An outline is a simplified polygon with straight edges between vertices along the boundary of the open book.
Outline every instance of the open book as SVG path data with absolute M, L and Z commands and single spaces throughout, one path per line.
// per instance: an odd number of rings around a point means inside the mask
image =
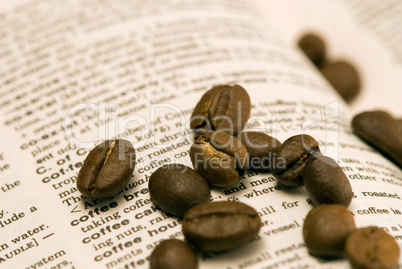
M 376 225 L 387 231 L 402 243 L 402 173 L 400 169 L 362 141 L 351 132 L 350 122 L 352 115 L 347 106 L 300 51 L 280 38 L 273 23 L 267 24 L 259 6 L 250 1 L 211 0 L 115 1 L 72 1 L 25 1 L 0 13 L 0 111 L 1 115 L 0 182 L 0 268 L 149 268 L 148 257 L 161 240 L 172 238 L 183 239 L 180 219 L 166 215 L 155 207 L 149 199 L 148 182 L 151 173 L 164 164 L 177 162 L 192 166 L 187 152 L 194 140 L 188 121 L 194 107 L 204 92 L 217 84 L 240 84 L 248 91 L 253 106 L 247 129 L 268 133 L 283 142 L 290 136 L 305 133 L 319 141 L 322 153 L 336 160 L 349 178 L 354 192 L 354 197 L 349 209 L 354 215 L 357 227 Z M 201 268 L 349 268 L 346 260 L 324 261 L 309 255 L 302 238 L 303 219 L 312 208 L 304 188 L 286 188 L 278 185 L 271 173 L 250 172 L 234 187 L 212 190 L 211 200 L 241 201 L 255 208 L 261 216 L 262 226 L 258 237 L 248 245 L 223 253 L 199 253 Z M 131 180 L 120 194 L 111 199 L 100 200 L 85 198 L 76 189 L 77 174 L 88 152 L 103 140 L 119 137 L 131 141 L 136 149 L 137 163 Z

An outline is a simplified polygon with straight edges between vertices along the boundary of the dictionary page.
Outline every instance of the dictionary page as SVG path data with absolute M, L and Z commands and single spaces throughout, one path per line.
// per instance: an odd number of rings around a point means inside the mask
M 44 0 L 25 2 L 0 14 L 0 111 L 1 115 L 0 186 L 0 262 L 1 268 L 149 268 L 149 255 L 160 241 L 170 238 L 184 239 L 181 230 L 181 219 L 165 214 L 154 206 L 149 196 L 148 181 L 153 171 L 167 163 L 180 163 L 193 167 L 187 154 L 194 139 L 188 120 L 199 98 L 215 84 L 241 84 L 249 93 L 253 107 L 247 129 L 268 133 L 283 142 L 291 136 L 303 133 L 311 135 L 320 143 L 322 153 L 338 161 L 350 180 L 355 196 L 349 209 L 354 215 L 357 226 L 378 225 L 397 238 L 400 245 L 402 236 L 402 174 L 399 168 L 365 144 L 350 131 L 351 114 L 340 98 L 299 51 L 283 41 L 249 1 L 212 0 L 186 1 L 103 1 L 99 0 L 79 1 Z M 211 201 L 225 200 L 246 203 L 257 210 L 262 220 L 260 233 L 253 242 L 235 250 L 221 253 L 198 253 L 201 268 L 346 268 L 347 260 L 324 261 L 310 256 L 303 243 L 302 232 L 303 219 L 312 208 L 304 188 L 287 188 L 279 185 L 272 174 L 248 171 L 241 181 L 229 188 L 212 188 Z M 109 199 L 98 200 L 82 196 L 76 187 L 77 174 L 90 150 L 102 140 L 123 138 L 132 142 L 136 150 L 137 163 L 132 178 L 119 195 Z

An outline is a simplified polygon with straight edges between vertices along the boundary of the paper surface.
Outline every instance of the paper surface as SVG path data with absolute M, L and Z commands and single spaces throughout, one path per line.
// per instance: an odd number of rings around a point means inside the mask
M 178 162 L 193 167 L 187 153 L 195 138 L 189 128 L 188 120 L 196 103 L 205 91 L 217 84 L 240 84 L 249 92 L 253 108 L 247 129 L 266 132 L 283 142 L 291 136 L 303 133 L 311 134 L 319 142 L 322 153 L 337 160 L 350 180 L 355 196 L 349 209 L 354 215 L 357 227 L 378 225 L 397 238 L 400 245 L 402 232 L 402 174 L 399 168 L 365 144 L 350 131 L 351 112 L 303 55 L 278 37 L 272 26 L 266 25 L 264 15 L 247 1 L 108 1 L 50 1 L 31 2 L 1 15 L 1 100 L 0 109 L 2 125 L 0 159 L 0 266 L 10 268 L 148 268 L 148 256 L 160 241 L 169 238 L 183 238 L 179 219 L 167 215 L 155 207 L 150 200 L 147 183 L 152 172 L 164 164 Z M 278 185 L 272 174 L 250 172 L 234 187 L 212 190 L 211 200 L 241 201 L 255 208 L 261 216 L 262 227 L 255 241 L 243 247 L 224 253 L 199 253 L 200 268 L 346 268 L 347 260 L 323 261 L 310 256 L 303 243 L 302 232 L 303 219 L 312 208 L 303 188 L 288 188 Z M 77 174 L 89 150 L 102 141 L 116 137 L 128 139 L 136 149 L 138 162 L 130 182 L 120 194 L 111 199 L 97 200 L 82 197 L 75 184 Z
M 402 81 L 402 64 L 401 60 L 402 50 L 400 43 L 402 39 L 402 32 L 400 26 L 402 22 L 402 3 L 397 0 L 382 1 L 340 0 L 333 1 L 327 0 L 312 0 L 300 1 L 294 0 L 272 1 L 256 0 L 265 15 L 265 17 L 277 30 L 286 41 L 295 46 L 302 35 L 309 31 L 318 34 L 325 40 L 328 56 L 331 60 L 346 59 L 355 65 L 359 72 L 362 82 L 361 92 L 350 104 L 350 108 L 354 114 L 364 111 L 378 109 L 385 110 L 397 117 L 402 117 L 402 109 L 400 102 L 402 95 L 400 88 Z

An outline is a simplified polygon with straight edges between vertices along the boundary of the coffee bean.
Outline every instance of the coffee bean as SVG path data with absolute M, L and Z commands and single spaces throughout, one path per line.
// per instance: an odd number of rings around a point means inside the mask
M 181 164 L 168 164 L 159 168 L 154 172 L 152 174 L 149 180 L 149 191 L 152 202 L 163 210 L 175 216 L 183 216 L 188 209 L 198 204 L 203 203 L 208 201 L 210 196 L 210 189 L 206 180 L 199 174 L 189 167 Z
M 303 170 L 302 177 L 308 194 L 315 205 L 328 204 L 340 204 L 346 207 L 348 207 L 351 202 L 353 194 L 351 186 L 349 181 L 342 169 L 333 159 L 323 156 L 311 158 L 306 164 Z
M 326 50 L 325 48 L 325 44 L 321 37 L 315 34 L 309 33 L 303 36 L 298 43 L 298 45 L 310 60 L 317 66 L 319 66 L 324 62 Z
M 187 244 L 182 241 L 175 239 L 169 239 L 161 242 L 153 251 L 150 257 L 150 269 L 194 269 L 198 268 L 198 261 L 197 257 L 195 253 Z
M 190 157 L 195 170 L 203 176 L 207 180 L 210 185 L 220 187 L 228 187 L 234 185 L 240 180 L 246 169 L 248 164 L 248 154 L 244 145 L 236 138 L 222 131 L 207 131 L 200 136 L 190 148 Z
M 400 252 L 399 245 L 393 237 L 378 227 L 372 226 L 370 227 L 360 228 L 350 233 L 346 241 L 345 249 L 346 255 L 351 264 L 354 269 L 388 269 L 395 268 L 398 263 Z
M 345 61 L 337 61 L 335 62 L 326 64 L 321 67 L 321 71 L 324 76 L 328 81 L 338 92 L 346 102 L 350 102 L 356 97 L 360 90 L 360 78 L 357 70 L 352 64 Z
M 287 139 L 281 146 L 278 150 L 275 163 L 274 168 L 272 172 L 275 178 L 282 184 L 289 187 L 302 186 L 303 184 L 303 180 L 302 175 L 303 169 L 308 160 L 316 154 L 320 154 L 319 146 L 317 141 L 313 137 L 306 135 L 299 135 L 293 136 Z
M 231 86 L 229 85 L 220 85 L 214 87 L 205 93 L 197 104 L 191 116 L 190 127 L 195 130 L 196 134 L 200 134 L 208 130 L 222 130 L 232 135 L 238 134 L 244 127 L 250 116 L 251 108 L 250 97 L 245 89 L 238 85 Z
M 385 111 L 369 111 L 358 114 L 352 119 L 352 127 L 354 132 L 361 138 L 380 151 L 384 155 L 391 160 L 401 168 L 402 168 L 402 134 L 399 121 Z
M 249 155 L 249 162 L 248 169 L 257 170 L 267 171 L 271 171 L 274 161 L 275 163 L 276 153 L 282 143 L 275 138 L 264 133 L 260 132 L 246 131 L 242 132 L 236 136 L 245 146 Z
M 355 228 L 355 223 L 352 214 L 343 206 L 336 204 L 332 204 L 328 205 L 321 205 L 316 207 L 309 212 L 304 221 L 303 228 L 303 235 L 306 246 L 312 255 L 320 257 L 338 257 L 342 255 L 347 237 Z
M 90 152 L 85 160 L 83 165 L 79 172 L 77 180 L 77 188 L 85 196 L 96 198 L 107 198 L 118 194 L 129 181 L 133 172 L 135 165 L 135 151 L 132 145 L 129 141 L 121 139 L 116 140 L 108 140 L 98 145 Z
M 223 251 L 235 248 L 243 245 L 253 240 L 258 233 L 261 226 L 261 221 L 257 212 L 249 206 L 243 203 L 237 202 L 220 201 L 218 202 L 210 202 L 198 205 L 192 208 L 185 214 L 182 225 L 183 233 L 187 240 L 203 251 Z

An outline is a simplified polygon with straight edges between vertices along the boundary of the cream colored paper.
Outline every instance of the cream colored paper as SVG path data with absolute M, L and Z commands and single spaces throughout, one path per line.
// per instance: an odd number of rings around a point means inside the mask
M 263 131 L 278 138 L 282 142 L 292 135 L 307 133 L 319 140 L 322 152 L 338 161 L 349 178 L 356 196 L 349 209 L 354 214 L 357 226 L 378 225 L 400 240 L 402 225 L 401 211 L 402 177 L 401 170 L 353 135 L 350 128 L 351 112 L 300 52 L 280 39 L 272 26 L 265 23 L 265 15 L 248 1 L 65 1 L 30 1 L 21 6 L 5 11 L 0 17 L 1 66 L 0 109 L 1 116 L 0 183 L 0 266 L 7 268 L 148 268 L 148 258 L 154 247 L 162 240 L 170 238 L 183 238 L 179 219 L 167 215 L 155 208 L 149 198 L 147 182 L 152 171 L 167 163 L 177 162 L 192 166 L 187 153 L 194 140 L 187 122 L 195 105 L 204 92 L 214 85 L 224 83 L 242 85 L 249 93 L 253 107 L 248 129 Z M 230 188 L 212 190 L 211 200 L 241 201 L 255 208 L 261 215 L 262 227 L 255 241 L 241 248 L 225 253 L 200 254 L 200 268 L 344 268 L 348 266 L 347 260 L 323 261 L 310 256 L 303 244 L 302 231 L 303 219 L 312 207 L 303 188 L 286 188 L 279 186 L 270 173 L 260 174 L 249 172 L 237 185 Z M 136 148 L 138 162 L 130 182 L 117 197 L 100 201 L 81 197 L 75 186 L 76 175 L 89 150 L 101 141 L 116 137 L 128 139 Z

